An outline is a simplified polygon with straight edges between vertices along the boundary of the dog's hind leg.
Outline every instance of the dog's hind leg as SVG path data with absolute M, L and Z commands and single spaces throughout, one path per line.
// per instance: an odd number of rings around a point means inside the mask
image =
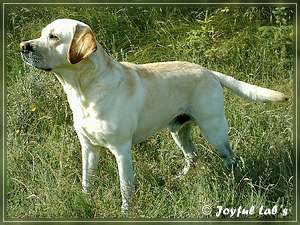
M 183 121 L 178 120 L 178 117 L 174 122 L 170 128 L 172 137 L 177 145 L 182 151 L 184 155 L 185 159 L 185 164 L 183 169 L 178 176 L 178 178 L 185 176 L 188 172 L 191 167 L 194 163 L 194 160 L 197 155 L 195 146 L 194 145 L 192 141 L 191 132 L 192 125 L 190 121 L 190 117 L 189 120 Z
M 209 143 L 213 146 L 220 157 L 223 158 L 225 167 L 230 170 L 234 167 L 235 167 L 236 161 L 235 163 L 234 155 L 230 147 L 228 137 L 228 133 L 227 122 L 226 118 L 220 115 L 221 116 L 212 116 L 211 114 L 210 118 L 203 119 L 199 122 L 199 126 L 203 135 L 205 136 Z
M 205 97 L 201 98 L 197 97 L 195 98 L 192 111 L 192 115 L 199 127 L 202 133 L 210 144 L 214 147 L 219 156 L 224 159 L 224 164 L 227 169 L 232 169 L 236 164 L 233 153 L 231 149 L 229 144 L 228 131 L 228 125 L 225 117 L 224 106 L 223 88 L 218 88 L 207 93 Z

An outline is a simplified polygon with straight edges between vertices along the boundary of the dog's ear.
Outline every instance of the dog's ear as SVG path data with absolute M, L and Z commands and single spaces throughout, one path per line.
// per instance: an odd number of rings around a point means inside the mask
M 79 62 L 89 56 L 89 55 L 97 50 L 97 45 L 95 37 L 90 28 L 86 26 L 76 25 L 76 26 L 73 38 L 69 47 L 68 54 L 67 58 L 68 58 L 69 63 L 74 64 L 78 63 Z

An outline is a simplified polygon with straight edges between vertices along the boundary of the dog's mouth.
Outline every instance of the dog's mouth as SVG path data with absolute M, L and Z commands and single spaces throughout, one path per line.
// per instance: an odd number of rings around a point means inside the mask
M 35 52 L 24 50 L 22 50 L 21 53 L 21 57 L 25 63 L 38 69 L 46 71 L 50 71 L 53 69 L 46 67 L 42 66 L 41 63 L 42 56 L 39 54 Z

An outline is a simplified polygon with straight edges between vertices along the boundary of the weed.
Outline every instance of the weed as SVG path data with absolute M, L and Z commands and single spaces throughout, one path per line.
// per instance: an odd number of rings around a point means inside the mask
M 293 8 L 259 7 L 226 7 L 220 8 L 168 7 L 52 7 L 8 6 L 6 37 L 8 45 L 6 53 L 7 71 L 6 77 L 7 89 L 7 190 L 7 218 L 18 219 L 63 218 L 75 219 L 88 218 L 113 218 L 120 217 L 120 192 L 115 160 L 107 150 L 102 149 L 98 169 L 94 179 L 92 193 L 88 195 L 81 194 L 81 166 L 80 147 L 72 125 L 72 116 L 61 86 L 51 73 L 46 73 L 24 66 L 19 55 L 19 43 L 24 40 L 36 38 L 44 26 L 55 19 L 67 17 L 80 20 L 90 25 L 99 41 L 113 58 L 139 63 L 175 60 L 185 60 L 201 64 L 206 67 L 231 75 L 239 79 L 281 91 L 292 97 L 295 55 L 293 18 L 295 13 Z M 284 105 L 276 105 L 249 103 L 225 91 L 226 114 L 229 122 L 231 144 L 240 159 L 238 168 L 240 172 L 234 176 L 225 172 L 221 160 L 202 136 L 198 129 L 194 128 L 193 137 L 199 152 L 199 157 L 194 169 L 180 182 L 173 179 L 183 166 L 183 156 L 172 140 L 169 133 L 165 130 L 146 141 L 133 147 L 133 155 L 137 190 L 133 200 L 130 218 L 180 218 L 199 219 L 206 218 L 201 212 L 201 206 L 208 204 L 214 209 L 219 205 L 230 207 L 242 207 L 283 205 L 288 208 L 290 218 L 294 204 L 294 169 L 295 152 L 292 135 L 293 119 L 292 101 Z M 283 218 L 282 214 L 271 218 Z M 248 218 L 258 218 L 258 214 Z

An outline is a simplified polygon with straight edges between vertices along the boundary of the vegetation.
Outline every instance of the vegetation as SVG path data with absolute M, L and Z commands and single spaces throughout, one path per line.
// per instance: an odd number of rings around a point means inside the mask
M 176 181 L 175 177 L 183 166 L 183 155 L 173 141 L 167 129 L 143 143 L 133 147 L 133 155 L 137 190 L 134 197 L 129 217 L 141 219 L 159 218 L 182 219 L 216 219 L 217 206 L 244 208 L 265 206 L 271 209 L 275 204 L 289 209 L 288 216 L 284 217 L 281 213 L 274 216 L 256 214 L 244 217 L 244 219 L 292 219 L 295 214 L 293 207 L 295 203 L 295 148 L 293 144 L 293 82 L 295 71 L 295 28 L 294 23 L 295 9 L 285 7 L 195 7 L 68 7 L 6 6 L 6 26 L 7 52 L 6 56 L 7 112 L 7 142 L 6 217 L 11 219 L 34 220 L 43 218 L 54 219 L 72 219 L 119 218 L 121 202 L 116 162 L 110 151 L 102 150 L 97 172 L 94 178 L 91 194 L 86 195 L 81 192 L 81 156 L 79 142 L 72 126 L 72 116 L 63 90 L 53 74 L 39 71 L 24 65 L 19 54 L 19 43 L 23 40 L 37 38 L 45 25 L 58 18 L 71 18 L 83 21 L 91 26 L 98 40 L 111 56 L 119 60 L 137 63 L 178 60 L 184 60 L 200 64 L 210 69 L 222 72 L 248 82 L 281 91 L 291 97 L 287 104 L 263 104 L 244 101 L 225 90 L 226 115 L 229 121 L 231 145 L 240 159 L 236 174 L 226 172 L 220 159 L 202 136 L 198 129 L 193 129 L 193 135 L 199 154 L 196 165 L 184 179 Z M 210 205 L 213 210 L 212 216 L 205 216 L 202 212 L 203 205 Z

